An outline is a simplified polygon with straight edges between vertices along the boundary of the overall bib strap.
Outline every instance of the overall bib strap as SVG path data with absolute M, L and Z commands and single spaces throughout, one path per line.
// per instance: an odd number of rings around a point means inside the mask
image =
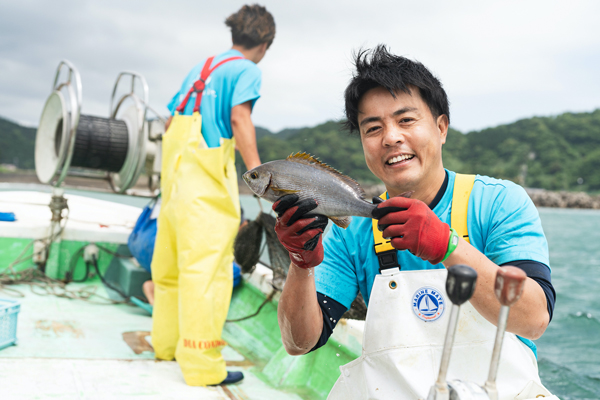
M 398 262 L 397 255 L 397 251 L 391 244 L 391 240 L 387 240 L 383 238 L 382 233 L 378 228 L 378 220 L 372 218 L 372 223 L 374 242 L 374 249 L 378 258 L 379 266 L 379 271 L 381 274 L 383 270 L 395 268 L 401 268 Z M 387 191 L 378 196 L 384 200 L 387 198 Z
M 469 199 L 474 183 L 475 175 L 457 174 L 455 176 L 452 202 L 451 221 L 451 227 L 455 229 L 459 236 L 469 243 L 470 243 L 468 232 L 467 217 Z
M 183 113 L 186 106 L 192 94 L 192 93 L 196 93 L 196 98 L 194 107 L 193 112 L 200 112 L 200 108 L 202 96 L 202 92 L 204 91 L 206 81 L 211 73 L 218 67 L 227 62 L 235 60 L 244 59 L 244 56 L 237 56 L 228 58 L 223 60 L 218 63 L 212 68 L 210 67 L 214 59 L 214 56 L 207 58 L 200 75 L 200 79 L 194 82 L 194 83 L 188 92 L 186 96 L 179 106 L 177 107 L 176 112 Z
M 452 202 L 451 222 L 450 226 L 455 229 L 459 236 L 469 243 L 468 227 L 467 222 L 468 202 L 474 183 L 475 175 L 460 174 L 456 173 L 455 178 Z M 374 242 L 374 249 L 377 255 L 380 268 L 379 271 L 394 268 L 401 268 L 398 263 L 396 250 L 391 244 L 391 240 L 385 240 L 377 227 L 378 221 L 374 218 L 372 222 Z M 387 191 L 378 196 L 384 200 L 387 198 Z

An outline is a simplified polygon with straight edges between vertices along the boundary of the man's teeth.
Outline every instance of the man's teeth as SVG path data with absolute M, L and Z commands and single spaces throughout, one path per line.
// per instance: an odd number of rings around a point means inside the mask
M 410 159 L 414 157 L 414 155 L 401 155 L 388 160 L 388 162 L 387 163 L 391 165 L 392 164 L 400 162 L 405 160 Z

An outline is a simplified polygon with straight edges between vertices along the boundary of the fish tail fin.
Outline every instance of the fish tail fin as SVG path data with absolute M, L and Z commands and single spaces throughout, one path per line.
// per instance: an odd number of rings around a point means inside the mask
M 351 217 L 328 217 L 333 223 L 342 228 L 345 229 L 348 227 L 351 221 Z

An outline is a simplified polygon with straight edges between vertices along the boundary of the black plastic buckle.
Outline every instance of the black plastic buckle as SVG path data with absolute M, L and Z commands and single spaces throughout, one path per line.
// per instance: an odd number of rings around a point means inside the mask
M 385 269 L 397 268 L 402 269 L 398 262 L 397 255 L 397 250 L 388 250 L 388 251 L 377 253 L 377 255 L 380 267 L 379 270 L 380 274 Z

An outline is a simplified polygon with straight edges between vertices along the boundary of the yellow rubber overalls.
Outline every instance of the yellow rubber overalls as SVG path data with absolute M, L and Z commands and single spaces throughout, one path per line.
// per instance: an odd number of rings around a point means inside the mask
M 235 145 L 234 139 L 221 139 L 221 147 L 208 148 L 201 132 L 200 104 L 205 81 L 213 70 L 223 63 L 244 57 L 235 57 L 224 60 L 211 68 L 213 56 L 206 61 L 200 80 L 196 81 L 177 110 L 167 131 L 163 137 L 163 153 L 161 181 L 162 205 L 158 219 L 158 228 L 151 270 L 155 288 L 155 303 L 153 313 L 152 341 L 156 358 L 164 360 L 177 359 L 187 385 L 198 386 L 217 384 L 223 381 L 227 374 L 221 350 L 225 345 L 221 335 L 230 303 L 233 281 L 232 263 L 233 259 L 233 243 L 240 221 L 240 209 L 234 153 Z M 197 94 L 193 115 L 181 115 L 193 92 Z

